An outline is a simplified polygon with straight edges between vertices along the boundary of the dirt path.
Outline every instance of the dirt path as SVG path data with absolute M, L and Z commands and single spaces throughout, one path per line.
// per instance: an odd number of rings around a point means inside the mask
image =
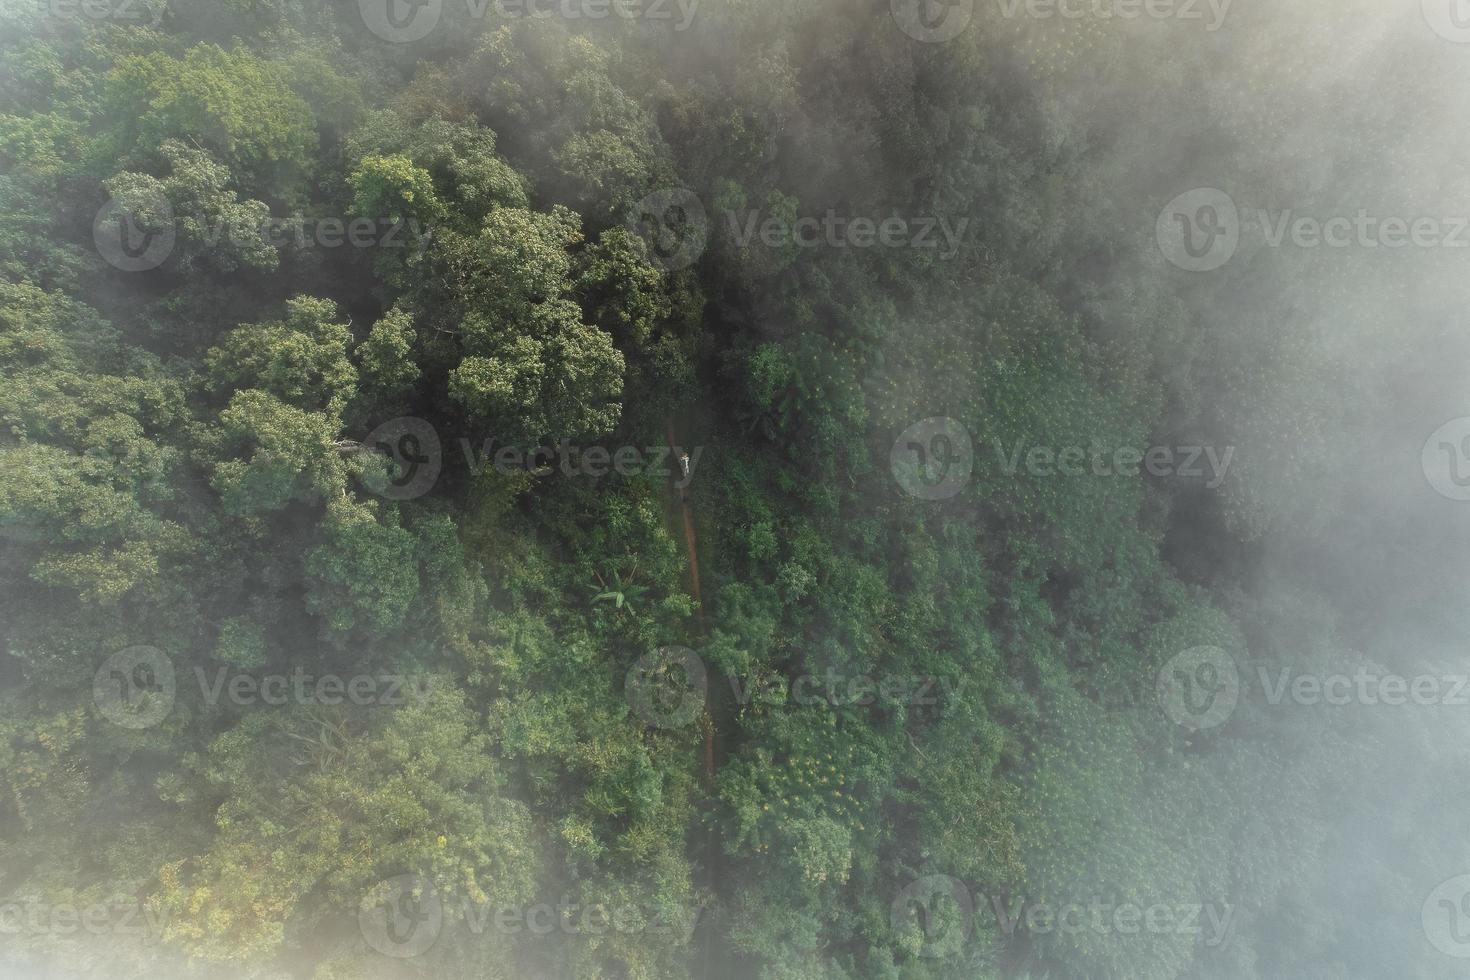
M 691 592 L 696 604 L 696 613 L 701 639 L 708 636 L 708 628 L 700 581 L 699 556 L 694 521 L 686 487 L 673 489 L 677 495 L 678 523 L 682 528 L 688 562 Z M 707 710 L 702 721 L 705 736 L 704 759 L 704 772 L 706 788 L 711 788 L 714 775 L 714 726 Z M 671 418 L 666 420 L 666 436 L 671 455 L 677 460 L 679 451 L 688 447 L 682 446 Z
M 683 488 L 672 486 L 670 522 L 682 529 L 687 554 L 691 594 L 696 604 L 696 617 L 701 641 L 708 637 L 708 625 L 701 587 L 699 553 L 687 482 Z M 716 767 L 716 725 L 708 703 L 700 720 L 703 736 L 703 779 L 706 793 L 713 796 Z M 718 844 L 712 823 L 705 829 L 703 864 L 706 874 L 705 884 L 711 894 L 718 894 Z M 701 976 L 706 980 L 710 979 L 715 931 L 710 923 L 706 928 L 701 953 Z M 666 436 L 671 455 L 677 462 L 679 451 L 687 451 L 688 446 L 679 439 L 672 418 L 666 418 Z M 678 512 L 676 520 L 672 512 L 675 508 Z M 674 470 L 682 476 L 682 468 Z

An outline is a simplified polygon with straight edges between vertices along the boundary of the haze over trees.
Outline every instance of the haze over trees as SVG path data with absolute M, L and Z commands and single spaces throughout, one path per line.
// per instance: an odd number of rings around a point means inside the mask
M 1322 980 L 1456 976 L 1470 948 L 1470 858 L 1457 818 L 1466 808 L 1466 639 L 1470 461 L 1466 254 L 1469 46 L 1446 37 L 1416 5 L 1237 2 L 1214 31 L 1191 19 L 1029 16 L 1028 5 L 871 3 L 708 0 L 598 17 L 590 0 L 532 18 L 504 5 L 288 0 L 117 0 L 0 7 L 0 975 L 28 978 L 576 978 Z M 1303 243 L 1301 219 L 1352 219 L 1346 246 Z M 965 28 L 950 40 L 920 37 L 960 11 Z

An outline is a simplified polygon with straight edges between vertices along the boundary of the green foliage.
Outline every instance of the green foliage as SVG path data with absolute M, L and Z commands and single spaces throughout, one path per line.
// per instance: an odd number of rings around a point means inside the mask
M 225 189 L 230 180 L 230 171 L 207 154 L 172 138 L 163 142 L 158 150 L 169 163 L 170 175 L 161 180 L 144 173 L 121 172 L 103 183 L 121 212 L 128 214 L 142 231 L 156 234 L 171 230 L 175 236 L 164 266 L 171 271 L 188 271 L 201 268 L 227 273 L 243 268 L 269 272 L 277 267 L 278 255 L 270 240 L 271 219 L 268 207 L 260 201 L 240 201 L 235 193 Z M 168 211 L 160 213 L 165 203 Z
M 1174 43 L 1097 23 L 1022 24 L 978 5 L 962 40 L 918 45 L 884 6 L 709 2 L 689 27 L 443 13 L 429 39 L 391 45 L 329 3 L 177 0 L 154 26 L 0 10 L 0 732 L 0 895 L 90 901 L 126 894 L 163 918 L 161 944 L 107 943 L 109 976 L 416 977 L 1119 978 L 1442 975 L 1410 919 L 1430 880 L 1470 858 L 1442 814 L 1462 811 L 1457 730 L 1385 712 L 1362 724 L 1243 699 L 1227 725 L 1189 732 L 1158 708 L 1157 675 L 1182 649 L 1218 645 L 1241 666 L 1351 671 L 1371 659 L 1432 673 L 1465 634 L 1463 521 L 1400 504 L 1402 433 L 1470 409 L 1458 371 L 1470 346 L 1446 329 L 1429 359 L 1400 321 L 1457 322 L 1458 290 L 1415 298 L 1362 263 L 1270 265 L 1244 253 L 1212 280 L 1164 269 L 1146 231 L 1187 147 L 1267 201 L 1297 190 L 1275 140 L 1299 121 L 1230 89 L 1205 91 Z M 1215 948 L 1187 934 L 1008 930 L 993 912 L 1097 901 L 1232 908 L 1231 941 Z M 1363 133 L 1396 140 L 1442 78 L 1383 79 L 1351 59 L 1357 79 L 1308 73 L 1343 130 L 1323 137 L 1335 162 L 1361 159 Z M 1222 487 L 1139 473 L 1041 472 L 1026 462 L 1031 447 L 1104 452 L 1240 441 L 1240 462 Z M 448 923 L 432 950 L 404 964 L 367 946 L 358 905 L 400 874 L 422 875 L 446 901 Z M 963 230 L 954 251 L 763 241 L 758 225 L 825 214 L 932 219 Z M 194 679 L 293 673 L 400 677 L 406 704 L 201 700 Z M 899 432 L 935 416 L 964 428 L 973 450 L 965 485 L 939 501 L 904 494 L 888 462 Z M 100 664 L 137 645 L 163 652 L 177 681 L 166 718 L 143 730 L 117 725 L 94 690 Z M 661 646 L 695 649 L 709 676 L 692 722 L 661 727 L 631 703 L 630 672 Z M 677 187 L 700 198 L 709 226 L 697 263 L 670 271 L 632 226 L 638 200 Z M 463 910 L 565 902 L 625 911 L 625 930 L 473 930 Z M 957 910 L 924 922 L 892 903 L 919 877 L 961 881 L 977 902 L 975 928 L 944 957 L 925 948 Z M 392 226 L 396 246 L 280 248 L 264 231 L 292 212 Z M 102 261 L 92 225 L 110 198 L 137 230 L 175 235 L 160 268 L 130 275 Z M 96 972 L 86 950 L 30 935 L 0 945 L 0 971 Z M 638 451 L 634 469 L 492 464 L 499 450 L 571 445 L 578 453 Z M 419 495 L 386 500 L 376 473 L 433 464 Z M 416 449 L 362 443 L 398 417 L 434 430 Z M 1252 21 L 1238 43 L 1271 48 Z
M 229 51 L 213 45 L 199 45 L 178 58 L 160 51 L 124 56 L 108 72 L 103 115 L 111 123 L 98 149 L 100 159 L 144 162 L 151 158 L 167 139 L 191 139 L 218 158 L 248 192 L 270 187 L 277 196 L 290 199 L 307 171 L 317 139 L 311 108 L 291 89 L 288 70 L 240 47 Z
M 519 900 L 528 894 L 533 851 L 526 808 L 499 795 L 497 771 L 460 692 L 435 679 L 416 700 L 398 709 L 376 709 L 373 715 L 323 708 L 254 712 L 212 742 L 197 775 L 213 804 L 214 837 L 206 851 L 182 856 L 160 868 L 159 906 L 168 912 L 167 938 L 203 961 L 249 962 L 275 951 L 284 940 L 284 923 L 305 913 L 313 920 L 328 910 L 352 915 L 372 884 L 406 870 L 421 875 L 450 897 L 463 896 L 474 902 Z M 309 910 L 300 907 L 311 893 L 319 893 L 326 907 Z

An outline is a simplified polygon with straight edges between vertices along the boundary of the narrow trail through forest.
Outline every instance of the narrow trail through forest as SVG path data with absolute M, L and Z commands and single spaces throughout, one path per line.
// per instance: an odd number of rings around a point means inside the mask
M 699 556 L 694 520 L 688 494 L 690 482 L 681 462 L 676 471 L 686 484 L 681 488 L 675 483 L 671 488 L 677 496 L 677 520 L 670 507 L 670 522 L 681 528 L 687 554 L 691 594 L 695 602 L 697 628 L 701 640 L 708 636 L 708 625 L 701 587 Z M 713 799 L 715 770 L 716 724 L 707 697 L 705 710 L 700 719 L 703 736 L 703 782 L 706 793 Z M 712 896 L 718 893 L 718 845 L 713 822 L 707 822 L 704 831 L 702 863 L 705 873 L 704 885 Z M 701 953 L 701 975 L 704 980 L 710 979 L 715 931 L 711 923 L 701 915 L 704 934 Z M 666 436 L 671 455 L 677 462 L 680 453 L 688 448 L 678 435 L 672 418 L 665 418 Z

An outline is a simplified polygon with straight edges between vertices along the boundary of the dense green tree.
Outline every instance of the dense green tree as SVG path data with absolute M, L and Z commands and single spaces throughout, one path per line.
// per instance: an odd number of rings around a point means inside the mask
M 1464 213 L 1454 45 L 1435 50 L 1351 0 L 1326 47 L 1317 10 L 1240 11 L 1213 41 L 1180 43 L 1175 24 L 1020 16 L 976 3 L 962 35 L 942 45 L 915 40 L 888 5 L 707 2 L 640 17 L 519 16 L 496 5 L 396 4 L 427 35 L 403 44 L 377 34 L 352 3 L 150 1 L 0 9 L 0 810 L 0 901 L 133 902 L 154 917 L 157 935 L 96 943 L 0 927 L 0 972 L 141 977 L 412 977 L 1111 978 L 1440 977 L 1449 966 L 1416 921 L 1425 895 L 1470 860 L 1447 814 L 1462 810 L 1463 725 L 1445 711 L 1271 703 L 1276 672 L 1454 675 L 1467 625 L 1462 595 L 1470 517 L 1425 487 L 1412 456 L 1443 421 L 1465 415 L 1463 287 L 1454 250 L 1273 250 L 1248 220 L 1233 260 L 1207 276 L 1173 267 L 1151 236 L 1161 206 L 1188 187 L 1219 185 L 1241 206 L 1352 213 L 1391 186 L 1400 213 Z M 1230 910 L 1229 937 L 1035 928 L 1025 910 L 1096 901 Z M 419 957 L 386 957 L 358 921 L 401 875 L 444 900 L 441 933 Z M 1160 703 L 1183 650 L 1225 650 L 1242 683 L 1229 718 L 1192 730 Z M 294 673 L 403 680 L 394 703 L 259 702 L 209 690 Z M 673 270 L 640 206 L 655 191 L 693 195 L 704 246 Z M 948 419 L 945 438 L 919 447 L 965 478 L 936 500 L 906 491 L 900 437 L 922 419 Z M 678 723 L 660 724 L 637 698 L 639 673 L 659 648 L 689 648 L 707 675 L 657 674 L 661 694 L 698 696 Z M 1114 465 L 1153 446 L 1237 448 L 1219 482 Z M 858 245 L 853 218 L 930 228 L 938 244 Z M 970 926 L 935 956 L 935 936 L 967 922 L 941 894 L 904 906 L 919 881 L 955 883 L 974 904 Z M 367 244 L 289 238 L 300 221 L 372 227 Z M 129 272 L 105 241 L 168 241 L 159 261 Z M 497 926 L 496 908 L 550 907 L 548 933 Z M 621 928 L 580 929 L 567 906 L 623 911 Z M 114 710 L 135 696 L 163 716 L 133 729 Z M 848 237 L 806 239 L 792 229 L 840 216 Z M 1036 450 L 1082 452 L 1080 471 L 1032 460 Z M 107 671 L 114 655 L 151 650 L 147 671 Z M 395 495 L 391 479 L 424 463 L 435 477 Z M 435 433 L 409 454 L 384 425 Z

